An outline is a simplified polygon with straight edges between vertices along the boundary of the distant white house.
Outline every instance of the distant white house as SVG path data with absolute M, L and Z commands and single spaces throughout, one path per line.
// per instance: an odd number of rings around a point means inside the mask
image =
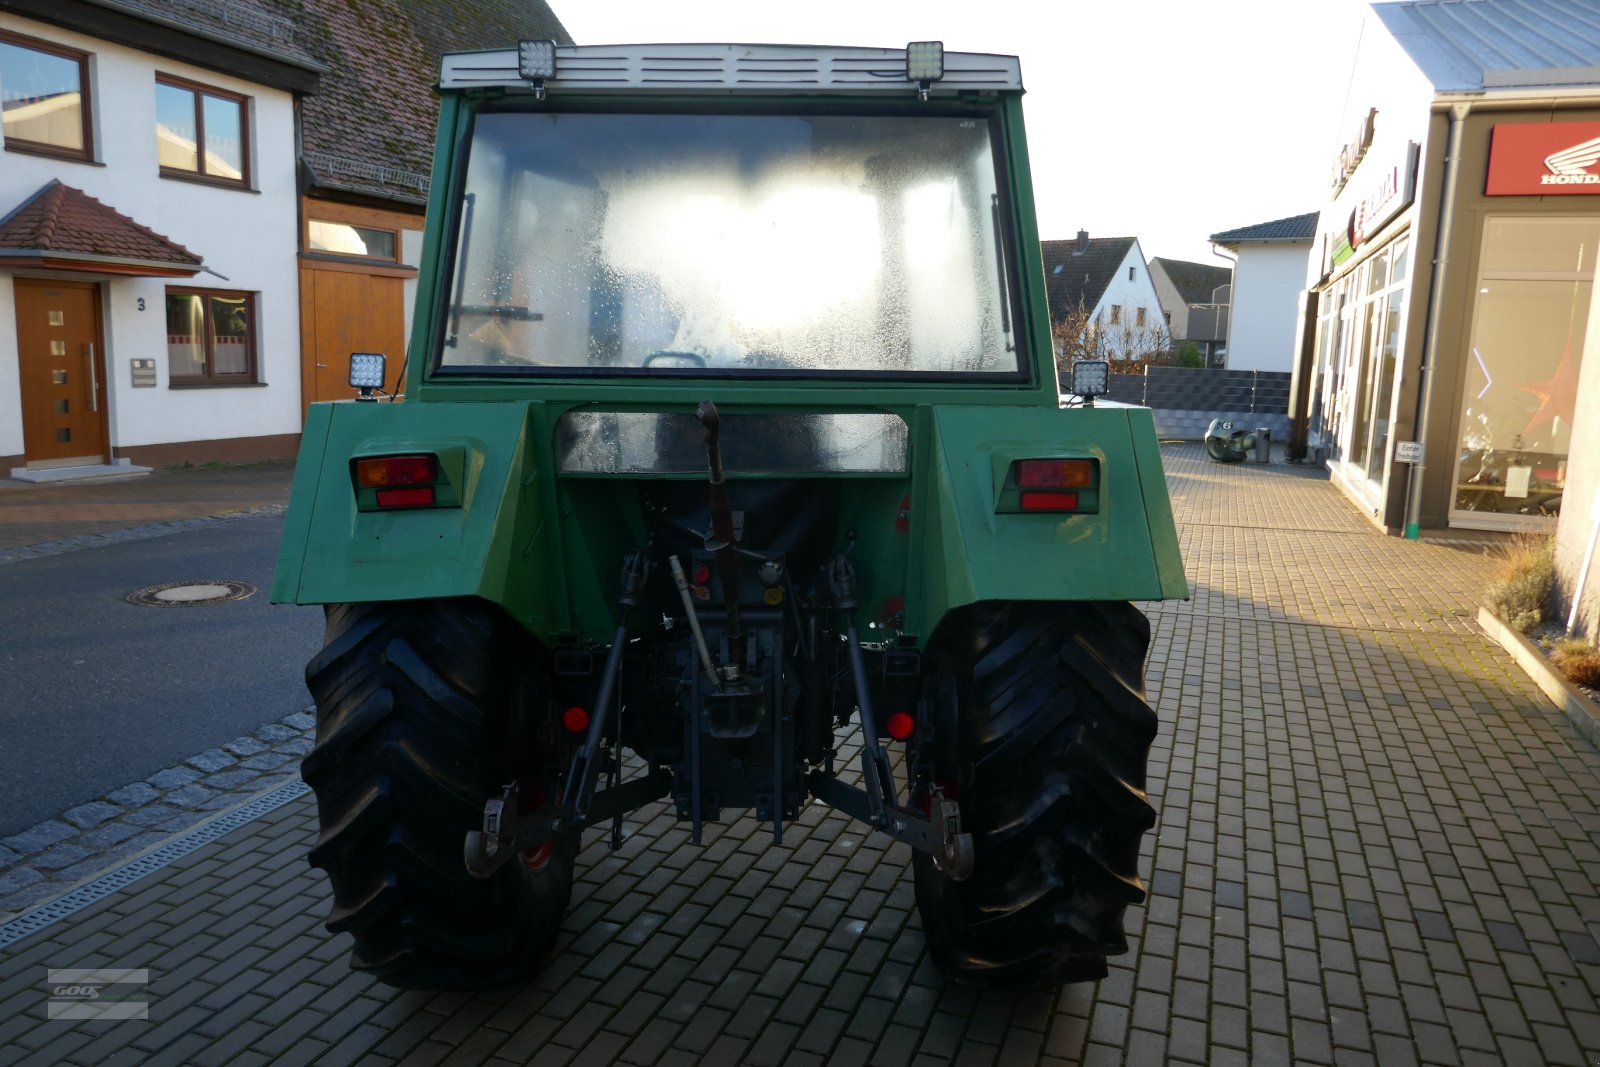
M 1317 229 L 1318 213 L 1313 212 L 1211 234 L 1209 241 L 1235 255 L 1231 308 L 1226 335 L 1227 369 L 1290 372 L 1293 362 L 1299 294 L 1305 289 L 1307 266 Z
M 1041 247 L 1052 326 L 1057 329 L 1074 320 L 1083 322 L 1095 336 L 1098 350 L 1113 359 L 1137 358 L 1157 342 L 1164 351 L 1169 334 L 1160 302 L 1137 237 L 1092 238 L 1082 229 L 1075 240 L 1042 240 Z

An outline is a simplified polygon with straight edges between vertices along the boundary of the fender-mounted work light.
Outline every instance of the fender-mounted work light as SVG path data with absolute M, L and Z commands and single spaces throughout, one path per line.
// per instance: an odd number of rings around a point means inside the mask
M 944 77 L 944 52 L 942 41 L 922 41 L 908 43 L 906 50 L 908 80 L 917 83 L 920 100 L 927 101 L 932 83 Z
M 1092 406 L 1095 397 L 1104 395 L 1108 392 L 1109 376 L 1109 363 L 1105 360 L 1077 360 L 1072 366 L 1070 392 L 1082 398 L 1087 406 Z
M 545 95 L 545 82 L 555 78 L 557 66 L 556 43 L 552 40 L 522 40 L 518 46 L 518 56 L 519 76 L 532 85 L 536 98 L 542 100 Z
M 351 387 L 360 390 L 359 400 L 368 401 L 376 401 L 376 397 L 372 395 L 374 391 L 383 387 L 386 374 L 386 357 L 383 353 L 363 352 L 352 352 L 349 358 L 349 371 L 348 382 Z

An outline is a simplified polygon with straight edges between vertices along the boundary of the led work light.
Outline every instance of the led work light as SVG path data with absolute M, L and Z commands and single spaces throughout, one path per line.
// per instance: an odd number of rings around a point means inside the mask
M 917 84 L 920 99 L 927 100 L 931 83 L 942 79 L 944 75 L 944 49 L 941 41 L 910 42 L 906 47 L 907 70 L 907 79 Z
M 361 352 L 352 352 L 350 356 L 348 381 L 351 387 L 361 391 L 358 399 L 371 401 L 376 399 L 372 392 L 383 387 L 386 374 L 386 357 L 383 353 Z
M 1109 376 L 1109 362 L 1105 360 L 1079 360 L 1072 364 L 1070 393 L 1083 398 L 1087 406 L 1091 405 L 1095 397 L 1104 395 L 1108 392 Z
M 545 94 L 545 81 L 555 78 L 557 65 L 556 44 L 553 40 L 522 40 L 518 46 L 518 63 L 520 76 L 532 84 L 537 98 L 542 100 Z

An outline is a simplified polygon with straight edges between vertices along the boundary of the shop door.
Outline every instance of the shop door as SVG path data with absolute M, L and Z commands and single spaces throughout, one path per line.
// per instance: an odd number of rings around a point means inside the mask
M 44 467 L 102 463 L 106 457 L 106 393 L 100 329 L 98 285 L 90 284 L 15 280 L 15 286 L 25 457 L 30 466 Z
M 301 273 L 303 308 L 303 346 L 309 357 L 303 388 L 306 403 L 352 399 L 357 393 L 348 385 L 349 357 L 352 352 L 381 352 L 387 356 L 386 391 L 397 391 L 405 349 L 404 278 L 303 265 Z

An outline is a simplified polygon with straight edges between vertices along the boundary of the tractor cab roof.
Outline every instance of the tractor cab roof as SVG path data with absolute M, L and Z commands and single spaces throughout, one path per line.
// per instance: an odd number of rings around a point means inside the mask
M 498 89 L 556 93 L 741 93 L 924 93 L 935 96 L 1022 90 L 1019 60 L 1013 56 L 943 51 L 939 42 L 918 42 L 903 48 L 727 44 L 655 44 L 564 46 L 545 41 L 526 41 L 513 48 L 445 54 L 442 59 L 440 88 L 446 90 Z

